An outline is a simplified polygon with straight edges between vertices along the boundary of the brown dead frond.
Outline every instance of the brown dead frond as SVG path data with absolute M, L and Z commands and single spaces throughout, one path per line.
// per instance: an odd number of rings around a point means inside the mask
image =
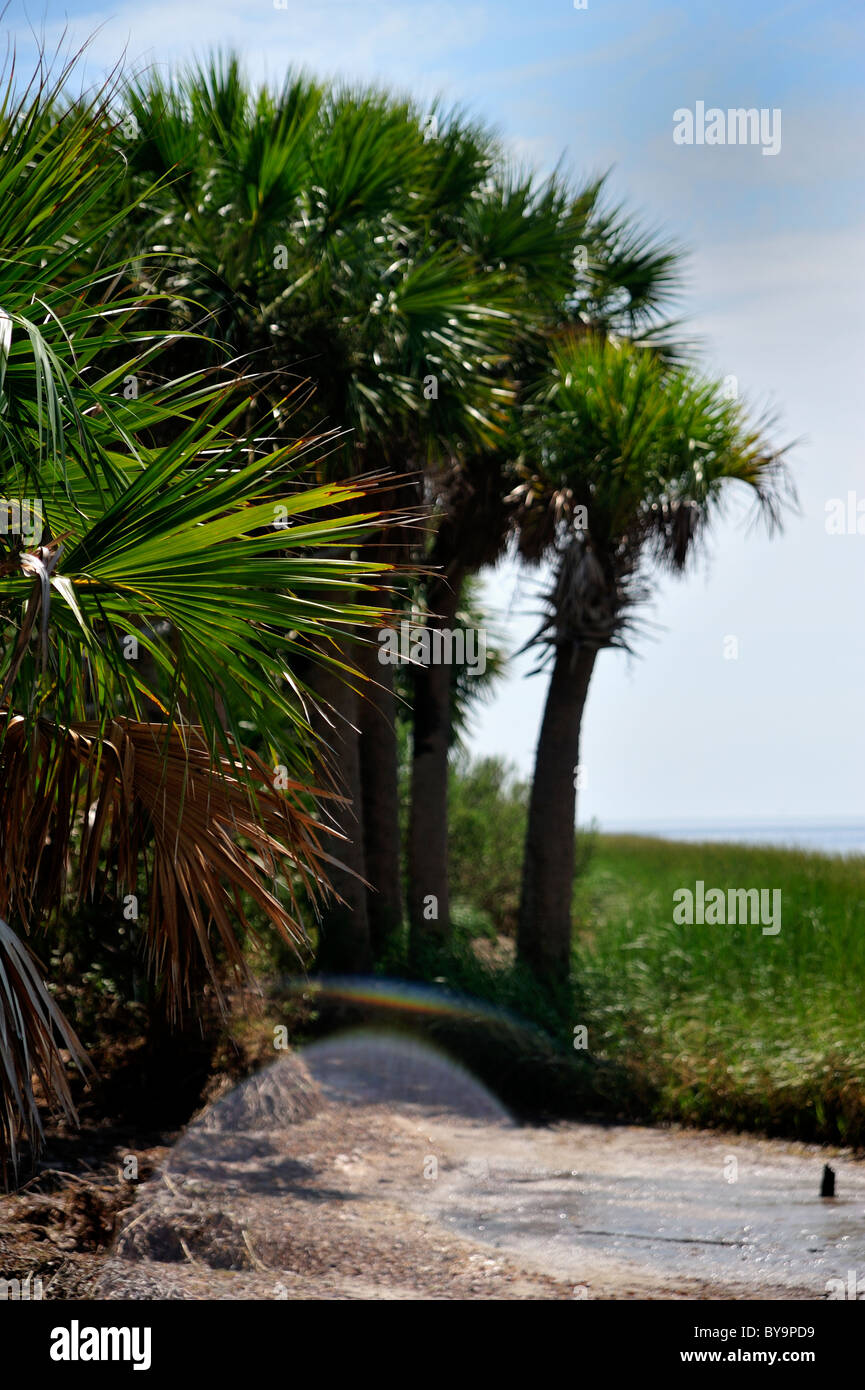
M 0 1169 L 4 1174 L 7 1161 L 17 1170 L 19 1143 L 24 1137 L 38 1143 L 43 1132 L 34 1087 L 34 1078 L 38 1078 L 43 1094 L 69 1119 L 76 1119 L 61 1048 L 65 1048 L 73 1061 L 83 1069 L 86 1065 L 83 1052 L 74 1033 L 45 988 L 37 962 L 4 920 L 0 919 L 0 1128 Z
M 216 982 L 215 942 L 221 942 L 229 966 L 243 977 L 246 960 L 235 926 L 248 928 L 243 905 L 244 894 L 254 901 L 287 940 L 300 950 L 306 942 L 298 914 L 297 893 L 302 887 L 313 895 L 324 882 L 324 864 L 334 862 L 322 847 L 322 834 L 334 833 L 317 822 L 303 795 L 313 789 L 285 779 L 276 790 L 273 774 L 250 749 L 240 749 L 234 758 L 210 752 L 198 727 L 117 719 L 106 728 L 83 722 L 64 727 L 0 711 L 0 913 L 31 926 L 49 914 L 64 894 L 73 850 L 78 854 L 78 900 L 135 891 L 142 870 L 149 886 L 145 926 L 151 962 L 164 983 L 173 1016 L 189 1001 L 193 963 L 202 958 Z M 277 877 L 283 886 L 287 905 L 272 891 Z

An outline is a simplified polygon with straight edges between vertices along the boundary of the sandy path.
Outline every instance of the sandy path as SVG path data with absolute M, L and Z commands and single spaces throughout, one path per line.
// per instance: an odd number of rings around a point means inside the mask
M 567 1123 L 547 1128 L 515 1126 L 490 1096 L 467 1076 L 416 1045 L 370 1038 L 330 1040 L 306 1051 L 303 1065 L 287 1057 L 219 1102 L 179 1141 L 162 1173 L 142 1189 L 114 1256 L 103 1266 L 95 1297 L 269 1299 L 324 1298 L 589 1298 L 826 1298 L 828 1280 L 865 1270 L 865 1168 L 846 1155 L 831 1159 L 838 1172 L 838 1199 L 829 1203 L 816 1196 L 826 1152 L 815 1147 L 696 1132 Z

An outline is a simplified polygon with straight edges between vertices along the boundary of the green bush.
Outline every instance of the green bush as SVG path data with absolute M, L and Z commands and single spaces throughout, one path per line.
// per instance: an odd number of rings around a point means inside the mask
M 516 928 L 529 787 L 517 779 L 513 769 L 501 758 L 486 758 L 475 761 L 460 757 L 453 765 L 449 785 L 449 833 L 450 891 L 455 903 L 463 903 L 483 914 L 501 934 L 512 935 Z

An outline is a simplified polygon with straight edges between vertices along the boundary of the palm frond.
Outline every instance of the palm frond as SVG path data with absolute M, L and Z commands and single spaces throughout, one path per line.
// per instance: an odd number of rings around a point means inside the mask
M 35 1083 L 37 1079 L 44 1098 L 70 1120 L 77 1118 L 66 1073 L 69 1060 L 84 1072 L 87 1065 L 80 1043 L 48 992 L 39 967 L 32 954 L 4 920 L 0 919 L 0 1169 L 7 1178 L 7 1162 L 16 1172 L 21 1140 L 38 1143 L 43 1133 Z
M 648 594 L 646 566 L 651 560 L 675 571 L 683 570 L 712 519 L 718 517 L 730 492 L 737 487 L 748 492 L 771 529 L 794 499 L 784 448 L 770 444 L 766 419 L 752 421 L 743 402 L 730 398 L 719 383 L 699 376 L 693 368 L 672 367 L 654 352 L 604 337 L 574 337 L 554 347 L 552 373 L 527 410 L 520 481 L 510 497 L 519 531 L 520 553 L 532 563 L 553 559 L 556 573 L 543 621 L 532 642 L 576 641 L 595 647 L 619 642 L 635 608 Z
M 77 900 L 134 893 L 141 877 L 150 884 L 145 930 L 153 969 L 163 981 L 173 1013 L 187 1003 L 192 962 L 202 958 L 217 981 L 213 939 L 220 941 L 228 964 L 242 977 L 246 966 L 236 924 L 246 927 L 244 898 L 253 899 L 284 938 L 301 953 L 307 942 L 297 906 L 300 889 L 316 898 L 332 858 L 323 836 L 334 833 L 315 819 L 309 797 L 330 794 L 280 775 L 247 747 L 214 757 L 200 727 L 117 719 L 106 729 L 93 721 L 62 727 L 42 718 L 33 731 L 22 717 L 3 712 L 0 733 L 0 824 L 18 826 L 18 834 L 0 838 L 0 914 L 33 924 L 56 908 L 66 892 L 70 862 L 77 861 Z

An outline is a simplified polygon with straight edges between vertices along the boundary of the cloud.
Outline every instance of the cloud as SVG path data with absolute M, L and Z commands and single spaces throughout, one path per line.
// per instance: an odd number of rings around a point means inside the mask
M 175 62 L 217 47 L 239 49 L 253 78 L 280 78 L 289 67 L 308 66 L 320 74 L 392 79 L 395 72 L 400 74 L 397 86 L 427 89 L 431 62 L 439 62 L 482 42 L 493 20 L 486 4 L 462 5 L 451 0 L 440 3 L 384 3 L 380 0 L 318 0 L 314 6 L 306 0 L 289 0 L 287 9 L 275 9 L 272 0 L 258 0 L 251 6 L 242 0 L 154 0 L 150 4 L 126 3 L 111 11 L 96 8 L 69 21 L 55 21 L 42 26 L 48 46 L 52 49 L 67 29 L 70 41 L 76 44 L 93 35 L 88 54 L 88 70 L 112 67 L 124 49 L 131 64 Z M 20 49 L 33 42 L 30 29 L 21 22 L 14 33 Z

